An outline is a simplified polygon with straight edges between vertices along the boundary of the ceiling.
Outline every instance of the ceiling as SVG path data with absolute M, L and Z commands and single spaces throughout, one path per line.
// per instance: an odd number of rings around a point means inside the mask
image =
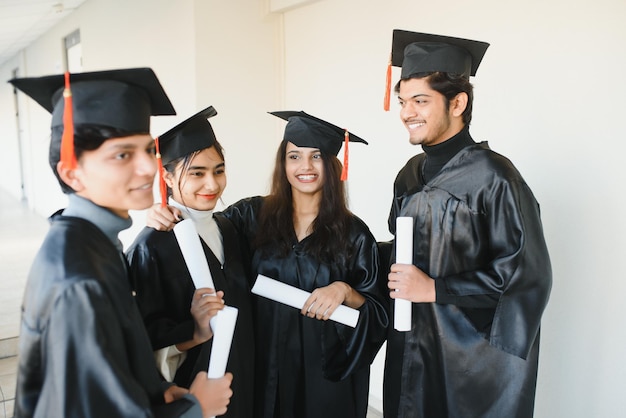
M 0 0 L 0 65 L 2 65 L 17 54 L 21 50 L 28 46 L 43 34 L 79 7 L 85 0 Z

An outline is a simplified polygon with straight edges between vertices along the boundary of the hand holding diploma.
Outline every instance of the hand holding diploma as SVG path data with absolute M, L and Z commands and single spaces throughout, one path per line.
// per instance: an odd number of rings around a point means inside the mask
M 259 274 L 255 283 L 252 289 L 252 293 L 256 294 L 301 310 L 309 298 L 311 293 L 298 288 L 267 277 Z M 330 316 L 331 320 L 338 322 L 351 327 L 356 327 L 359 316 L 359 311 L 344 305 L 339 305 Z

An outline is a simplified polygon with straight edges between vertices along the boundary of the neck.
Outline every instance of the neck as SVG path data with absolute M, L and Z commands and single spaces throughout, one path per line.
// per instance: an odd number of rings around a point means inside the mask
M 293 199 L 293 216 L 294 230 L 299 241 L 310 235 L 312 231 L 311 227 L 319 212 L 321 193 L 312 194 L 303 194 L 294 192 Z
M 423 169 L 423 174 L 425 182 L 428 182 L 432 178 L 460 151 L 467 146 L 475 143 L 471 137 L 467 128 L 463 128 L 460 132 L 445 141 L 433 146 L 424 146 L 422 147 L 427 156 Z

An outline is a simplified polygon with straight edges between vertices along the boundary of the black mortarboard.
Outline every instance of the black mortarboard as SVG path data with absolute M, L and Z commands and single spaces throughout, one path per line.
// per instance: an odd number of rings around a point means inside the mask
M 368 144 L 365 140 L 344 129 L 318 118 L 301 111 L 277 111 L 268 113 L 288 121 L 284 133 L 284 139 L 300 147 L 306 147 L 317 148 L 330 154 L 337 155 L 342 146 L 345 142 L 345 135 L 347 131 L 350 142 L 359 142 Z
M 437 71 L 449 73 L 462 74 L 467 77 L 474 76 L 487 49 L 490 44 L 484 42 L 459 38 L 400 30 L 396 29 L 393 33 L 391 64 L 395 66 L 402 67 L 401 78 L 405 79 L 414 74 Z
M 344 129 L 318 118 L 301 111 L 277 111 L 268 113 L 288 121 L 284 133 L 284 139 L 299 147 L 304 147 L 317 148 L 326 153 L 337 155 L 343 143 L 345 144 L 342 180 L 347 180 L 348 160 L 348 142 L 358 142 L 368 144 L 365 140 Z
M 134 68 L 83 73 L 56 75 L 32 78 L 21 78 L 9 80 L 15 87 L 31 97 L 52 114 L 51 128 L 63 127 L 61 139 L 53 136 L 52 141 L 61 140 L 60 161 L 73 169 L 76 165 L 74 146 L 74 126 L 87 124 L 104 126 L 123 130 L 130 133 L 150 133 L 150 115 L 175 115 L 175 110 L 153 71 L 149 68 Z
M 484 42 L 446 36 L 407 31 L 397 29 L 393 30 L 392 50 L 387 70 L 384 109 L 389 110 L 391 90 L 391 66 L 401 67 L 401 80 L 407 79 L 418 73 L 439 72 L 461 74 L 468 78 L 475 75 L 489 44 Z
M 149 132 L 151 115 L 175 115 L 175 110 L 153 71 L 149 68 L 126 69 L 70 74 L 74 126 L 81 124 L 90 124 L 101 125 L 133 132 Z M 9 82 L 32 98 L 52 114 L 51 127 L 63 126 L 64 102 L 64 74 L 40 77 L 11 79 Z
M 213 146 L 216 142 L 216 138 L 211 125 L 208 119 L 218 114 L 212 105 L 205 109 L 197 113 L 174 127 L 163 134 L 158 136 L 162 161 L 165 165 L 174 160 L 199 150 Z

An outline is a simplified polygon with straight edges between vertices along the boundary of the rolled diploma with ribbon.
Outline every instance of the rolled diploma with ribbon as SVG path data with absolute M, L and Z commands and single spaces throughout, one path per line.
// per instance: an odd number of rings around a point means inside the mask
M 311 293 L 298 288 L 267 277 L 259 274 L 252 289 L 252 293 L 293 307 L 298 309 L 302 309 L 307 299 L 310 297 Z M 335 321 L 354 328 L 357 324 L 360 312 L 357 310 L 344 305 L 339 305 L 330 317 L 331 320 Z
M 178 223 L 174 228 L 174 232 L 189 272 L 196 288 L 215 288 L 200 238 L 192 220 L 188 218 Z M 219 378 L 224 376 L 227 363 L 238 312 L 237 308 L 226 306 L 210 320 L 213 337 L 212 347 L 208 369 L 208 378 Z
M 413 217 L 396 217 L 396 264 L 413 264 Z M 408 331 L 411 329 L 412 315 L 412 302 L 408 300 L 398 298 L 395 299 L 394 322 L 394 328 L 398 331 Z

